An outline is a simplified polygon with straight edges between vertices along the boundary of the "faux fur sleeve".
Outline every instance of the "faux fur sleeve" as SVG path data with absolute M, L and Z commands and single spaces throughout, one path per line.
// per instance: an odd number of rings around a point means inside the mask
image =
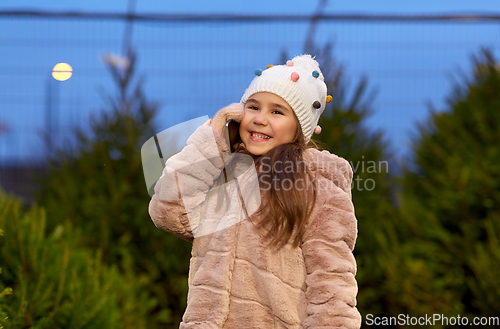
M 356 269 L 356 262 L 352 252 L 354 248 L 357 235 L 357 221 L 355 217 L 354 208 L 350 194 L 335 185 L 333 188 L 319 193 L 330 193 L 324 204 L 319 208 L 306 229 L 302 242 L 302 249 L 307 271 L 306 282 L 306 295 L 308 303 L 306 308 L 307 316 L 300 325 L 304 329 L 311 328 L 349 328 L 356 329 L 361 327 L 361 317 L 356 307 L 357 283 L 355 279 Z
M 180 152 L 167 160 L 162 175 L 157 182 L 154 189 L 155 193 L 150 201 L 148 210 L 155 226 L 188 241 L 193 241 L 193 229 L 199 224 L 195 215 L 189 216 L 189 211 L 202 202 L 205 195 L 204 191 L 208 190 L 216 178 L 220 176 L 223 168 L 223 160 L 221 151 L 227 149 L 224 139 L 209 126 L 210 120 L 202 125 L 188 139 L 187 144 Z M 185 205 L 189 205 L 188 210 Z
M 189 138 L 185 147 L 177 154 L 168 159 L 162 174 L 154 188 L 155 192 L 150 202 L 148 210 L 155 225 L 159 228 L 188 241 L 193 241 L 196 232 L 200 231 L 200 220 L 204 216 L 196 213 L 201 211 L 196 207 L 202 204 L 210 187 L 214 184 L 214 180 L 221 175 L 224 165 L 223 153 L 229 152 L 229 148 L 224 138 L 225 124 L 228 120 L 234 120 L 240 122 L 244 113 L 243 104 L 233 103 L 219 110 L 212 120 L 208 120 L 205 124 L 199 127 Z
M 193 236 L 185 208 L 181 198 L 177 200 L 161 200 L 154 196 L 150 201 L 148 210 L 152 220 L 157 228 L 161 229 L 187 241 L 192 242 L 193 240 Z

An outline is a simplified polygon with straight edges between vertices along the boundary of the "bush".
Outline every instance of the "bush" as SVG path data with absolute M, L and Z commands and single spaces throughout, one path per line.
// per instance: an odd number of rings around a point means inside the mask
M 147 328 L 146 314 L 155 306 L 155 301 L 148 300 L 146 295 L 141 292 L 144 286 L 148 283 L 147 278 L 135 278 L 131 276 L 129 256 L 124 249 L 122 266 L 128 270 L 124 275 L 120 274 L 116 266 L 106 266 L 101 262 L 101 251 L 91 251 L 79 245 L 81 235 L 79 230 L 68 225 L 59 225 L 50 233 L 46 232 L 46 217 L 44 209 L 36 206 L 31 207 L 26 213 L 22 213 L 20 201 L 4 194 L 0 190 L 0 229 L 5 233 L 0 242 L 0 256 L 3 272 L 0 278 L 0 290 L 6 286 L 12 287 L 12 294 L 5 296 L 5 291 L 0 297 L 0 323 L 9 328 Z
M 405 169 L 403 180 L 403 193 L 401 197 L 401 219 L 396 227 L 398 239 L 394 239 L 386 258 L 392 261 L 386 264 L 390 270 L 393 296 L 400 306 L 400 312 L 409 312 L 416 316 L 438 313 L 447 316 L 465 315 L 470 316 L 498 316 L 498 305 L 500 301 L 500 269 L 496 264 L 500 263 L 500 173 L 499 168 L 500 156 L 498 128 L 500 124 L 500 72 L 490 51 L 484 50 L 478 58 L 474 57 L 474 75 L 456 87 L 448 100 L 448 108 L 441 112 L 433 111 L 427 123 L 419 126 L 420 135 L 414 145 L 414 165 Z
M 2 310 L 1 300 L 7 295 L 10 295 L 12 292 L 12 288 L 8 287 L 3 287 L 3 285 L 0 285 L 0 292 L 1 290 L 0 297 L 0 329 L 4 328 L 3 325 L 6 321 L 8 317 L 7 316 L 7 312 L 6 314 L 4 310 Z M 0 229 L 0 237 L 4 236 L 3 235 L 3 230 Z M 2 270 L 0 267 L 0 275 L 2 274 Z
M 38 204 L 43 205 L 49 216 L 47 227 L 52 230 L 68 221 L 81 230 L 83 243 L 92 250 L 101 250 L 104 264 L 121 266 L 124 249 L 130 256 L 130 267 L 137 276 L 147 276 L 149 280 L 145 290 L 152 300 L 157 300 L 158 304 L 149 316 L 155 327 L 178 326 L 187 303 L 188 277 L 191 244 L 157 228 L 148 214 L 148 205 L 151 199 L 147 192 L 141 160 L 141 147 L 155 132 L 153 121 L 157 112 L 157 105 L 147 100 L 142 90 L 142 81 L 130 87 L 135 65 L 135 56 L 133 51 L 130 55 L 130 65 L 124 73 L 112 66 L 108 66 L 118 87 L 118 95 L 109 98 L 109 108 L 102 111 L 102 115 L 91 120 L 89 134 L 80 129 L 75 130 L 76 144 L 73 150 L 60 150 L 52 160 L 51 169 L 40 181 L 40 192 L 36 197 Z
M 323 49 L 316 51 L 328 89 L 328 94 L 333 95 L 333 101 L 326 106 L 324 114 L 320 117 L 319 124 L 323 129 L 322 133 L 312 137 L 327 146 L 328 150 L 348 160 L 353 168 L 352 198 L 358 223 L 358 237 L 354 251 L 358 268 L 356 278 L 358 285 L 357 307 L 362 315 L 371 314 L 378 316 L 387 315 L 391 304 L 391 296 L 384 287 L 388 284 L 387 274 L 381 266 L 378 257 L 387 233 L 386 227 L 391 225 L 396 212 L 395 198 L 396 180 L 392 171 L 394 167 L 393 159 L 388 142 L 381 131 L 368 128 L 365 122 L 373 112 L 372 105 L 375 94 L 369 86 L 367 77 L 362 78 L 355 86 L 353 92 L 349 92 L 350 85 L 343 66 L 335 61 L 331 53 L 331 45 L 327 44 Z

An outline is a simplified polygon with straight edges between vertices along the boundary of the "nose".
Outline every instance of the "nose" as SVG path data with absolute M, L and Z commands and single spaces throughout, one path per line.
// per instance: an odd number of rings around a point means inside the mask
M 253 119 L 254 124 L 262 125 L 266 125 L 267 123 L 267 119 L 265 114 L 263 110 L 261 110 L 255 115 L 254 120 Z

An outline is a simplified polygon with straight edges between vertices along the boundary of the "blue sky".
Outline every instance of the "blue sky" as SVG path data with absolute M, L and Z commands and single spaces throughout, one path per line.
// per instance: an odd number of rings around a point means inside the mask
M 329 39 L 336 41 L 335 57 L 346 66 L 348 76 L 354 84 L 364 73 L 369 79 L 369 86 L 378 90 L 373 114 L 366 123 L 371 127 L 384 130 L 394 149 L 401 155 L 408 151 L 408 143 L 416 121 L 424 120 L 428 113 L 425 102 L 431 102 L 438 108 L 445 106 L 445 97 L 451 90 L 449 74 L 461 69 L 468 74 L 471 55 L 476 53 L 480 46 L 491 46 L 499 55 L 500 47 L 500 31 L 498 24 L 408 23 L 344 23 L 320 24 L 316 36 L 317 44 Z M 286 47 L 291 56 L 301 53 L 308 25 L 236 24 L 230 26 L 208 25 L 157 24 L 139 23 L 134 26 L 134 43 L 140 49 L 138 69 L 146 78 L 145 92 L 162 105 L 159 120 L 160 130 L 203 115 L 212 116 L 220 108 L 239 99 L 252 77 L 253 69 L 276 63 L 278 46 Z M 11 128 L 8 135 L 0 136 L 0 152 L 2 159 L 13 158 L 29 159 L 32 154 L 40 156 L 41 143 L 32 141 L 44 120 L 44 104 L 48 82 L 47 74 L 58 61 L 73 64 L 74 76 L 65 83 L 56 86 L 59 90 L 57 110 L 61 112 L 60 130 L 66 123 L 84 121 L 89 113 L 103 107 L 97 91 L 100 87 L 110 91 L 112 82 L 100 58 L 103 53 L 120 53 L 124 22 L 56 21 L 0 18 L 0 30 L 9 32 L 0 35 L 0 56 L 4 73 L 0 75 L 0 120 L 7 121 Z M 137 1 L 136 11 L 141 13 L 227 13 L 250 14 L 301 14 L 314 12 L 317 1 L 225 1 L 221 0 L 161 1 Z M 326 13 L 386 13 L 419 14 L 453 13 L 500 14 L 500 2 L 451 0 L 431 1 L 363 1 L 329 1 Z M 126 10 L 128 1 L 53 1 L 3 0 L 0 9 L 35 9 L 55 11 L 121 12 Z M 201 45 L 199 49 L 188 50 L 194 45 Z M 218 75 L 210 77 L 214 69 Z M 280 45 L 273 40 L 284 40 Z M 26 135 L 26 129 L 34 132 Z M 254 46 L 252 40 L 259 40 Z

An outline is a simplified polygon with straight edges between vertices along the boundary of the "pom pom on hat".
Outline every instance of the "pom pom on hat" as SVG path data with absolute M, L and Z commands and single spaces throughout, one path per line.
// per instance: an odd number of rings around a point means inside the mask
M 314 130 L 314 133 L 319 134 L 321 133 L 322 129 L 319 125 L 317 125 Z
M 296 57 L 292 59 L 294 67 L 295 66 L 299 66 L 303 68 L 312 73 L 313 71 L 317 71 L 318 73 L 318 78 L 322 81 L 324 81 L 324 78 L 319 67 L 319 63 L 315 60 L 309 55 L 304 55 L 300 56 L 296 56 Z

